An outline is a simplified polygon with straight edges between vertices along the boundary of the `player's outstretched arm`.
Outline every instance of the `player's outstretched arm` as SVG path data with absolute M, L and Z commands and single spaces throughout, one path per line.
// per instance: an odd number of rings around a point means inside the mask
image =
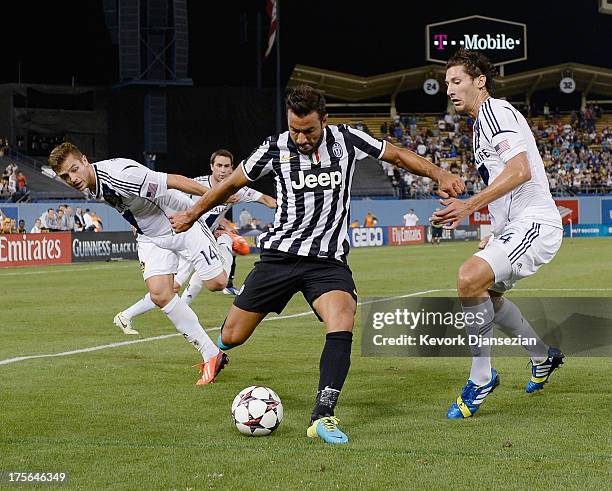
M 181 175 L 173 174 L 168 174 L 167 179 L 167 185 L 168 189 L 176 189 L 190 195 L 196 195 L 201 196 L 211 189 L 194 180 Z
M 441 203 L 447 207 L 433 214 L 437 222 L 442 222 L 446 224 L 451 228 L 456 228 L 465 217 L 487 205 L 499 198 L 510 192 L 531 179 L 531 173 L 527 156 L 525 152 L 521 152 L 509 160 L 504 169 L 496 179 L 487 187 L 481 192 L 466 200 L 461 200 L 454 198 L 442 200 Z
M 169 217 L 173 228 L 176 232 L 182 232 L 188 230 L 196 220 L 215 206 L 225 202 L 236 192 L 248 183 L 241 166 L 239 166 L 229 177 L 207 192 L 188 210 L 174 214 Z
M 406 149 L 401 149 L 387 142 L 384 153 L 381 159 L 398 167 L 403 168 L 416 175 L 427 177 L 435 181 L 438 185 L 438 193 L 442 198 L 455 197 L 461 194 L 466 190 L 463 181 L 457 176 L 438 167 L 432 163 L 413 152 Z
M 263 194 L 258 200 L 258 202 L 263 204 L 267 206 L 268 207 L 273 209 L 277 207 L 277 203 L 275 199 L 270 196 Z

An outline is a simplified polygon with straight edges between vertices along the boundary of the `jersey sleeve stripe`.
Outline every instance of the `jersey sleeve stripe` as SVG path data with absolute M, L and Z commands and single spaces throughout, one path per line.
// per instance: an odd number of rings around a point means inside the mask
M 121 180 L 114 178 L 104 172 L 104 171 L 98 170 L 100 178 L 104 178 L 107 183 L 120 188 L 124 189 L 124 190 L 137 193 L 141 187 L 141 185 Z
M 349 134 L 350 132 L 352 142 L 355 147 L 361 150 L 369 155 L 375 155 L 377 154 L 382 155 L 378 147 L 372 144 L 374 142 L 379 143 L 383 143 L 378 140 L 372 138 L 372 142 L 370 142 L 360 136 L 356 132 L 352 131 L 350 127 L 347 127 Z M 381 145 L 384 152 L 384 144 Z

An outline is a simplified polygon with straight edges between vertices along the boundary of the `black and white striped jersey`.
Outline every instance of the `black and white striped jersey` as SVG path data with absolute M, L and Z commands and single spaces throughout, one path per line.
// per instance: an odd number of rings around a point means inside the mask
M 385 149 L 385 143 L 346 125 L 330 125 L 325 128 L 321 144 L 312 155 L 301 154 L 287 132 L 269 138 L 260 146 L 241 164 L 247 179 L 254 181 L 269 173 L 273 174 L 276 186 L 277 206 L 273 228 L 261 236 L 260 243 L 262 249 L 281 251 L 292 254 L 344 260 L 349 251 L 348 230 L 349 226 L 351 190 L 356 161 L 369 156 L 380 159 Z
M 97 162 L 92 164 L 96 179 L 96 188 L 95 193 L 89 193 L 97 199 L 102 199 L 119 212 L 129 223 L 135 227 L 138 233 L 150 237 L 159 237 L 174 234 L 168 216 L 179 211 L 187 210 L 193 205 L 193 201 L 185 194 L 177 190 L 167 188 L 167 174 L 153 171 L 137 162 L 129 159 L 117 158 Z
M 222 204 L 216 206 L 202 216 L 202 218 L 210 228 L 214 231 L 217 227 L 221 219 L 224 218 L 227 212 L 234 204 Z M 239 197 L 237 202 L 241 203 L 256 202 L 264 195 L 262 193 L 251 188 L 247 187 L 244 187 L 235 194 Z M 196 181 L 209 188 L 213 187 L 212 175 L 205 175 L 192 178 Z M 201 197 L 196 195 L 189 195 L 192 200 L 196 201 Z

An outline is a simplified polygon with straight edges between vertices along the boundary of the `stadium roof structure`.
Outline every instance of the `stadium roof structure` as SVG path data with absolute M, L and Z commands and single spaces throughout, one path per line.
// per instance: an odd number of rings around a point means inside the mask
M 296 65 L 288 82 L 288 87 L 292 88 L 300 83 L 306 83 L 323 90 L 326 96 L 345 101 L 363 101 L 388 96 L 392 98 L 400 92 L 421 89 L 425 80 L 429 78 L 437 79 L 443 87 L 445 72 L 444 66 L 433 64 L 425 66 L 366 77 L 301 65 Z M 607 98 L 612 98 L 612 69 L 575 63 L 564 63 L 496 78 L 496 97 L 523 96 L 528 100 L 535 91 L 558 87 L 561 79 L 569 75 L 576 81 L 576 90 L 586 96 L 593 94 Z

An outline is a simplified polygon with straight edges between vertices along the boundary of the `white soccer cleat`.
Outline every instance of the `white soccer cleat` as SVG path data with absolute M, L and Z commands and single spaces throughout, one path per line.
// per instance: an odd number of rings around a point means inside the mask
M 132 328 L 131 320 L 123 316 L 123 312 L 120 312 L 115 316 L 113 321 L 115 325 L 121 329 L 124 334 L 129 335 L 138 335 L 139 332 Z

